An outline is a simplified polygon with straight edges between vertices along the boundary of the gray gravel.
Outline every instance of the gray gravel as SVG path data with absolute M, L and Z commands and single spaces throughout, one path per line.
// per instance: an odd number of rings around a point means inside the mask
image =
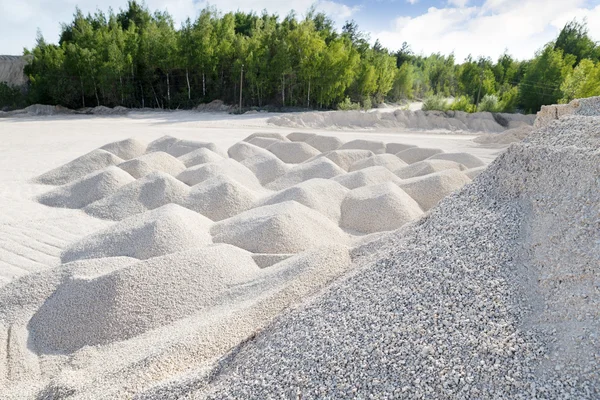
M 600 306 L 600 150 L 600 118 L 570 117 L 531 135 L 528 143 L 514 144 L 470 185 L 446 199 L 421 221 L 354 252 L 363 268 L 334 285 L 308 305 L 284 315 L 261 334 L 239 347 L 214 368 L 206 387 L 187 391 L 190 398 L 305 399 L 354 398 L 463 399 L 596 399 L 600 397 Z M 360 257 L 378 248 L 377 255 Z

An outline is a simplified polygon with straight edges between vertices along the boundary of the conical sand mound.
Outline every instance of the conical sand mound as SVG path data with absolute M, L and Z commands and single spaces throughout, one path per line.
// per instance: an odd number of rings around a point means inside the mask
M 117 192 L 119 188 L 136 180 L 129 174 L 116 166 L 112 166 L 105 169 L 87 175 L 66 185 L 55 189 L 38 197 L 38 201 L 43 204 L 54 207 L 75 208 L 81 208 L 86 206 L 91 203 Z
M 374 166 L 334 177 L 331 179 L 349 189 L 355 189 L 360 187 L 373 185 L 386 182 L 400 182 L 400 179 L 386 168 L 379 166 Z
M 75 276 L 65 281 L 32 318 L 30 325 L 36 346 L 45 351 L 57 350 L 71 352 L 82 347 L 121 341 L 188 316 L 214 303 L 216 298 L 233 286 L 249 281 L 260 272 L 249 253 L 229 245 L 216 245 L 139 262 L 102 276 L 90 278 Z
M 246 159 L 258 155 L 269 155 L 269 152 L 263 148 L 247 142 L 242 141 L 235 144 L 228 149 L 228 155 L 233 159 L 239 162 L 241 162 Z
M 257 155 L 246 159 L 240 163 L 252 171 L 262 185 L 266 185 L 271 182 L 287 173 L 289 167 L 282 161 L 273 154 L 267 151 L 268 154 Z
M 295 201 L 321 213 L 337 223 L 340 218 L 340 206 L 348 191 L 346 188 L 333 180 L 316 178 L 301 183 L 292 187 L 276 193 L 260 201 L 259 206 L 276 204 L 288 201 Z
M 224 175 L 221 175 L 208 179 L 199 184 L 192 187 L 183 205 L 205 216 L 214 221 L 219 221 L 236 215 L 253 207 L 258 198 L 255 192 L 238 182 Z
M 62 252 L 61 259 L 63 263 L 83 259 L 124 256 L 145 259 L 186 250 L 212 243 L 209 231 L 212 221 L 195 212 L 174 204 L 170 204 L 154 210 L 125 219 L 106 229 L 85 237 L 71 245 Z
M 224 159 L 222 156 L 212 151 L 207 148 L 201 148 L 183 155 L 177 158 L 188 168 L 197 165 L 214 162 L 218 162 Z
M 218 154 L 222 155 L 220 150 L 214 143 L 189 140 L 178 140 L 172 144 L 164 151 L 175 157 L 179 157 L 183 155 L 187 154 L 197 149 L 206 148 Z
M 324 157 L 332 161 L 345 171 L 348 171 L 352 165 L 356 162 L 370 157 L 374 155 L 373 151 L 368 150 L 354 149 L 347 149 L 345 150 L 336 150 L 325 153 L 316 157 Z
M 319 157 L 315 159 L 298 165 L 289 170 L 286 174 L 267 185 L 268 188 L 274 190 L 279 190 L 287 188 L 310 179 L 319 178 L 328 179 L 345 173 L 346 172 L 326 157 Z
M 227 176 L 241 183 L 251 189 L 256 190 L 261 190 L 262 186 L 254 174 L 246 167 L 234 160 L 230 159 L 225 159 L 219 162 L 199 165 L 189 168 L 179 174 L 177 178 L 188 185 L 193 186 L 213 177 L 221 175 Z
M 147 153 L 162 151 L 162 152 L 166 152 L 170 146 L 180 140 L 170 135 L 165 135 L 149 143 L 147 147 Z
M 167 173 L 173 176 L 177 175 L 186 169 L 185 165 L 179 160 L 171 155 L 164 152 L 153 152 L 122 163 L 117 166 L 130 174 L 137 179 L 141 178 L 153 172 L 159 171 Z
M 407 194 L 395 184 L 390 182 L 356 189 L 350 192 L 341 204 L 341 227 L 364 233 L 370 233 L 394 230 L 421 216 L 423 212 L 417 203 Z
M 255 137 L 246 142 L 259 147 L 265 149 L 272 145 L 272 144 L 285 142 L 284 141 L 277 139 L 273 138 L 259 137 Z M 289 142 L 289 140 L 286 140 L 285 143 Z
M 392 154 L 396 154 L 400 152 L 408 149 L 417 147 L 418 146 L 408 144 L 400 143 L 387 143 L 386 146 L 386 153 Z
M 285 136 L 279 133 L 263 132 L 255 132 L 242 140 L 247 142 L 253 139 L 254 138 L 264 138 L 275 139 L 281 141 L 289 141 Z
M 304 142 L 313 137 L 317 135 L 313 133 L 298 132 L 294 132 L 292 133 L 291 133 L 286 136 L 290 141 L 297 142 Z
M 468 168 L 475 168 L 484 166 L 485 164 L 482 160 L 475 156 L 468 153 L 444 153 L 433 155 L 428 159 L 435 160 L 444 160 L 453 161 L 462 164 Z
M 351 172 L 370 167 L 375 166 L 380 166 L 384 167 L 393 172 L 403 167 L 406 167 L 408 164 L 403 161 L 393 154 L 377 154 L 375 155 L 355 162 L 349 167 L 349 172 Z
M 444 152 L 440 149 L 415 147 L 407 149 L 396 154 L 396 156 L 408 164 L 412 164 L 417 162 L 422 161 L 432 156 Z
M 315 148 L 321 152 L 326 152 L 336 150 L 340 147 L 343 143 L 339 138 L 331 136 L 326 136 L 317 135 L 307 138 L 305 142 Z
M 120 188 L 117 192 L 112 195 L 97 201 L 85 207 L 84 211 L 93 216 L 104 219 L 119 220 L 163 206 L 172 203 L 182 204 L 188 194 L 189 187 L 172 176 L 162 172 L 155 172 Z
M 455 169 L 450 169 L 439 172 L 406 180 L 400 183 L 400 187 L 414 199 L 415 199 L 422 209 L 426 211 L 435 206 L 442 199 L 451 193 L 459 189 L 472 181 L 464 173 Z
M 43 174 L 36 178 L 35 182 L 44 184 L 55 185 L 62 185 L 83 177 L 92 172 L 103 169 L 110 166 L 121 164 L 124 160 L 109 152 L 101 149 L 97 149 L 70 162 Z
M 267 150 L 274 154 L 285 163 L 297 164 L 305 161 L 321 153 L 318 150 L 307 144 L 302 142 L 278 142 L 269 146 Z
M 475 179 L 475 177 L 476 177 L 487 168 L 486 166 L 482 166 L 480 167 L 472 168 L 464 171 L 465 174 L 471 179 Z
M 461 171 L 467 169 L 463 165 L 453 161 L 441 160 L 428 159 L 426 160 L 417 162 L 398 170 L 394 171 L 397 176 L 403 179 L 407 179 L 425 175 L 449 169 L 453 169 Z
M 115 155 L 124 160 L 127 160 L 138 157 L 142 155 L 146 152 L 148 145 L 136 139 L 131 138 L 124 140 L 107 144 L 99 148 Z
M 232 218 L 220 222 L 214 225 L 212 230 L 214 242 L 228 243 L 255 253 L 280 253 L 284 254 L 295 253 L 314 247 L 330 244 L 344 244 L 348 242 L 348 238 L 345 233 L 340 230 L 338 226 L 322 214 L 294 201 L 286 202 L 252 209 Z
M 369 150 L 376 154 L 381 154 L 386 152 L 386 144 L 381 141 L 374 141 L 358 139 L 343 144 L 339 149 L 341 150 L 352 149 Z

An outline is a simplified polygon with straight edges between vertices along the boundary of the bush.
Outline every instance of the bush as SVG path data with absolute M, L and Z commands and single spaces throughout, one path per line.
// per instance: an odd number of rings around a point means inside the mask
M 423 103 L 422 110 L 427 111 L 435 110 L 440 111 L 446 111 L 449 109 L 449 105 L 444 97 L 439 95 L 434 95 L 426 98 Z
M 0 110 L 5 109 L 15 109 L 22 108 L 26 106 L 26 100 L 25 96 L 22 91 L 18 88 L 9 86 L 4 82 L 0 82 Z
M 479 104 L 477 108 L 478 113 L 479 112 L 498 112 L 500 108 L 499 105 L 499 100 L 497 96 L 493 95 L 485 95 Z
M 515 86 L 508 90 L 504 92 L 501 96 L 500 105 L 499 103 L 499 108 L 501 112 L 511 113 L 515 112 L 517 107 L 519 96 L 518 87 Z
M 362 103 L 365 110 L 368 110 L 372 108 L 372 101 L 370 97 L 366 97 L 363 101 Z
M 463 111 L 469 113 L 471 113 L 475 111 L 475 105 L 473 104 L 472 103 L 470 98 L 466 96 L 459 96 L 452 102 L 450 106 L 450 110 L 459 111 Z
M 337 107 L 339 111 L 340 110 L 345 111 L 354 110 L 358 110 L 362 109 L 359 103 L 353 103 L 348 96 L 343 101 L 339 103 Z

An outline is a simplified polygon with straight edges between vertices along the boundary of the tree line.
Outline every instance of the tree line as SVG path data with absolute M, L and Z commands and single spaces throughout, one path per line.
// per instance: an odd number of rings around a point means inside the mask
M 371 45 L 368 38 L 353 21 L 346 23 L 338 33 L 330 17 L 311 8 L 301 20 L 293 12 L 281 20 L 277 15 L 236 12 L 222 13 L 211 7 L 203 9 L 195 20 L 187 19 L 177 28 L 168 12 L 152 12 L 136 1 L 129 1 L 126 9 L 84 15 L 78 8 L 71 22 L 62 26 L 58 44 L 47 43 L 40 32 L 33 48 L 23 52 L 32 56 L 32 61 L 24 68 L 29 80 L 26 93 L 0 84 L 0 106 L 32 103 L 55 104 L 71 108 L 103 106 L 147 107 L 171 109 L 192 107 L 215 100 L 237 105 L 241 98 L 243 108 L 260 107 L 322 109 L 368 108 L 384 101 L 420 98 L 431 109 L 444 109 L 535 112 L 543 105 L 600 94 L 600 48 L 588 35 L 586 24 L 573 21 L 567 24 L 556 39 L 540 50 L 532 60 L 518 61 L 505 52 L 497 61 L 482 57 L 475 59 L 469 56 L 463 63 L 457 63 L 453 55 L 415 55 L 406 42 L 397 52 L 390 52 L 377 42 Z M 452 105 L 440 99 L 454 97 Z

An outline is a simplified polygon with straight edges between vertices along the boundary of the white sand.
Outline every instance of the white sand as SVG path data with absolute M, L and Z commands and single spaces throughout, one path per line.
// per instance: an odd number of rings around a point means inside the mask
M 319 157 L 313 160 L 303 163 L 293 167 L 286 174 L 275 180 L 267 185 L 268 188 L 274 190 L 279 190 L 287 188 L 310 179 L 319 178 L 327 179 L 344 174 L 347 172 L 342 169 L 332 161 L 325 157 Z
M 436 205 L 442 199 L 451 193 L 459 189 L 466 184 L 471 182 L 470 178 L 462 172 L 455 169 L 447 169 L 442 171 L 405 180 L 399 183 L 399 186 L 413 198 L 416 200 L 423 210 L 427 211 Z
M 387 143 L 386 146 L 386 153 L 395 154 L 408 149 L 410 148 L 417 147 L 416 145 L 407 144 L 403 143 Z
M 270 154 L 262 154 L 249 157 L 240 163 L 252 171 L 262 185 L 266 185 L 287 173 L 290 167 L 273 154 L 269 153 Z
M 139 140 L 134 138 L 130 138 L 121 141 L 110 143 L 99 148 L 105 150 L 113 154 L 124 160 L 129 160 L 138 157 L 142 155 L 146 152 L 148 145 Z
M 477 157 L 471 154 L 467 153 L 441 153 L 433 155 L 428 159 L 433 160 L 442 160 L 453 161 L 457 163 L 461 164 L 468 168 L 472 168 L 481 167 L 485 165 L 483 161 Z
M 374 141 L 361 139 L 357 139 L 345 143 L 338 149 L 342 150 L 353 149 L 367 150 L 371 151 L 376 154 L 386 153 L 386 144 L 381 141 Z
M 285 163 L 296 164 L 301 163 L 315 156 L 320 154 L 320 151 L 306 143 L 300 142 L 276 142 L 267 147 L 267 150 L 274 154 Z
M 414 163 L 408 166 L 395 171 L 396 175 L 403 179 L 407 179 L 425 175 L 449 169 L 463 170 L 468 169 L 463 165 L 453 161 L 430 159 L 426 160 Z
M 165 152 L 158 151 L 160 152 L 152 152 L 124 162 L 117 166 L 127 172 L 135 178 L 138 179 L 156 171 L 164 172 L 173 176 L 176 176 L 186 169 L 185 164 L 173 156 Z
M 292 132 L 285 137 L 288 139 L 294 142 L 305 142 L 309 139 L 317 135 L 313 133 L 303 132 Z
M 240 141 L 229 148 L 227 153 L 229 157 L 239 162 L 251 157 L 259 155 L 269 155 L 269 152 L 263 148 L 255 145 L 248 142 Z
M 290 141 L 283 134 L 276 132 L 256 132 L 248 136 L 241 140 L 248 142 L 253 139 L 256 138 L 261 138 L 274 139 L 280 141 Z
M 354 189 L 365 186 L 373 185 L 386 182 L 399 183 L 400 179 L 393 173 L 386 168 L 379 166 L 374 166 L 334 177 L 331 179 L 350 189 Z
M 365 159 L 359 160 L 353 163 L 348 170 L 350 172 L 374 166 L 381 166 L 386 168 L 391 171 L 395 171 L 408 165 L 407 163 L 403 161 L 393 154 L 376 154 L 376 155 L 369 157 Z
M 389 182 L 360 188 L 351 191 L 341 204 L 341 227 L 364 233 L 370 233 L 394 230 L 421 216 L 423 212 L 417 203 L 405 192 L 394 183 Z
M 176 178 L 189 185 L 192 186 L 214 177 L 221 175 L 228 176 L 251 189 L 257 190 L 262 188 L 257 178 L 247 167 L 232 159 L 223 159 L 225 160 L 214 163 L 203 164 L 191 167 L 180 173 Z
M 316 135 L 306 139 L 305 142 L 318 150 L 322 152 L 326 152 L 338 149 L 342 145 L 343 141 L 339 138 L 334 136 Z
M 404 150 L 395 155 L 408 164 L 412 164 L 426 159 L 432 156 L 443 152 L 443 150 L 436 148 L 428 148 L 417 147 Z
M 88 174 L 105 168 L 114 165 L 122 164 L 123 160 L 116 156 L 104 150 L 98 149 L 77 158 L 70 162 L 45 173 L 35 178 L 35 182 L 51 185 L 62 185 L 83 177 Z
M 253 137 L 246 142 L 249 143 L 258 147 L 265 149 L 275 143 L 286 142 L 290 142 L 287 140 L 282 140 L 277 138 L 261 137 Z
M 212 151 L 207 148 L 201 148 L 183 155 L 177 158 L 188 168 L 196 165 L 220 161 L 224 158 L 222 156 Z
M 355 149 L 344 149 L 346 150 L 339 149 L 341 150 L 335 150 L 328 152 L 323 153 L 320 157 L 324 157 L 332 161 L 345 171 L 348 171 L 355 162 L 371 157 L 375 154 L 369 150 Z

